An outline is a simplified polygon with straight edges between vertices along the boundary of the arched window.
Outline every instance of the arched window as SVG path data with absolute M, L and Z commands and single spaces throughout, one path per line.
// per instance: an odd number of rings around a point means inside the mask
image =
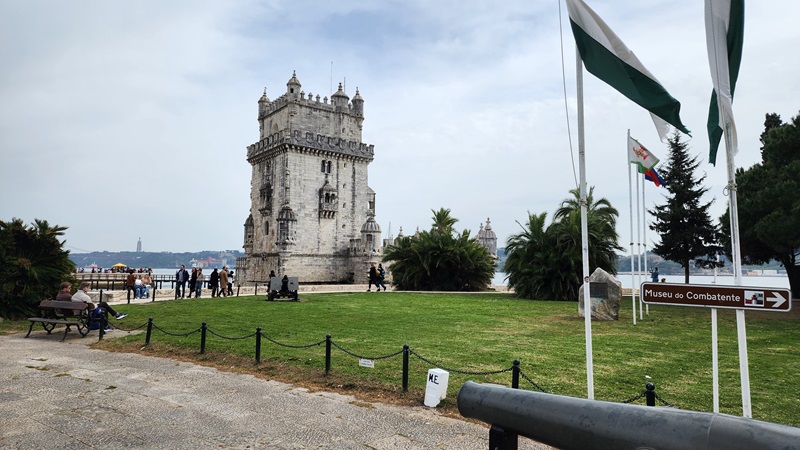
M 331 170 L 332 162 L 330 161 L 327 162 L 326 173 L 331 173 Z
M 325 173 L 326 167 L 326 162 L 323 160 L 321 163 L 321 172 L 324 173 Z

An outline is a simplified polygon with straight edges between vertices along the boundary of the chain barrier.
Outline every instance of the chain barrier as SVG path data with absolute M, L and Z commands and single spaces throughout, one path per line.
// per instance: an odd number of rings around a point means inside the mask
M 237 337 L 230 337 L 219 334 L 213 331 L 209 328 L 206 328 L 206 331 L 211 334 L 220 338 L 230 340 L 241 340 L 251 338 L 255 336 L 256 336 L 256 332 L 245 336 Z
M 527 381 L 533 386 L 540 391 L 544 393 L 550 393 L 544 389 L 530 378 L 521 370 L 520 369 L 519 373 L 521 377 Z
M 408 353 L 431 366 L 443 369 L 449 372 L 464 375 L 471 375 L 480 376 L 502 374 L 513 370 L 514 366 L 498 370 L 488 371 L 469 371 L 450 368 L 439 364 L 421 355 L 412 349 L 408 348 Z M 330 344 L 348 355 L 359 359 L 380 360 L 392 358 L 404 354 L 404 349 L 390 354 L 372 357 L 358 354 L 345 348 L 331 340 Z M 262 333 L 260 337 L 279 346 L 296 349 L 303 349 L 321 345 L 327 341 L 327 338 L 320 341 L 309 344 L 301 345 L 296 345 L 286 344 L 273 339 Z M 165 330 L 153 323 L 152 327 L 165 334 L 176 337 L 185 337 L 202 331 L 202 327 L 186 333 L 172 333 Z M 230 337 L 219 334 L 206 327 L 206 331 L 220 338 L 230 340 L 242 340 L 251 338 L 257 336 L 258 332 L 239 337 Z M 521 370 L 519 370 L 519 375 L 536 389 L 544 393 L 550 393 L 537 383 Z M 618 403 L 628 404 L 636 401 L 646 396 L 648 391 L 646 390 L 637 395 L 628 399 L 624 400 Z M 676 408 L 676 406 L 671 404 L 658 395 L 657 393 L 653 392 L 655 398 L 659 400 L 663 405 L 672 408 Z M 118 330 L 129 332 L 138 330 L 146 327 L 149 323 L 145 323 L 135 328 L 127 329 L 116 327 Z
M 111 327 L 115 330 L 118 330 L 128 332 L 136 331 L 140 329 L 144 328 L 148 325 L 146 321 L 145 323 L 137 327 L 129 329 L 124 328 L 117 326 L 115 326 Z
M 656 393 L 654 393 L 656 399 L 657 399 L 665 406 L 672 408 L 677 408 L 676 406 L 671 404 L 667 402 L 663 399 Z
M 321 345 L 327 341 L 324 339 L 318 342 L 310 344 L 304 345 L 295 345 L 285 344 L 277 341 L 273 339 L 262 333 L 262 338 L 267 340 L 277 345 L 289 348 L 301 349 L 308 348 Z
M 347 350 L 336 343 L 337 342 L 332 341 L 331 342 L 332 345 L 345 353 L 356 358 L 363 359 L 374 360 L 374 361 L 391 358 L 399 355 L 403 353 L 403 350 L 401 350 L 391 354 L 375 357 L 370 357 L 357 354 Z
M 619 402 L 625 404 L 631 403 L 644 397 L 647 391 L 644 391 L 639 394 L 633 397 L 626 400 Z
M 445 367 L 427 359 L 416 353 L 413 349 L 409 349 L 409 353 L 415 356 L 419 359 L 434 367 L 437 367 L 445 370 L 449 372 L 465 375 L 488 375 L 499 374 L 511 371 L 513 368 L 513 366 L 501 370 L 481 372 L 465 371 Z
M 195 333 L 199 333 L 201 330 L 201 328 L 196 329 L 196 330 L 181 334 L 177 333 L 171 333 L 161 328 L 154 323 L 153 324 L 153 328 L 154 328 L 168 335 L 176 337 L 186 337 L 190 335 Z

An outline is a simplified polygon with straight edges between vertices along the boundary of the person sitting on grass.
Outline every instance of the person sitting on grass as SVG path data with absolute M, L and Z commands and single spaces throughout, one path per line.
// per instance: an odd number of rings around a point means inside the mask
M 87 293 L 89 291 L 90 283 L 85 281 L 80 284 L 80 287 L 76 293 L 70 297 L 70 301 L 87 303 L 93 306 L 90 298 Z M 100 301 L 99 306 L 109 314 L 113 315 L 118 321 L 128 315 L 115 311 L 106 301 Z M 61 292 L 59 295 L 64 292 L 69 293 L 71 289 L 71 285 L 68 281 L 61 284 Z M 104 331 L 113 331 L 113 328 L 107 325 Z M 57 295 L 57 300 L 59 300 Z

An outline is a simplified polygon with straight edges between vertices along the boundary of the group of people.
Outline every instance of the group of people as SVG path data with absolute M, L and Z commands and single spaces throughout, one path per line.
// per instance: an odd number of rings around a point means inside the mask
M 200 298 L 205 277 L 201 268 L 193 268 L 190 274 L 186 269 L 182 264 L 176 274 L 176 298 L 185 298 L 186 285 L 188 282 L 189 288 L 189 293 L 188 297 L 192 299 L 192 293 L 194 293 L 196 298 Z M 233 270 L 229 271 L 225 265 L 220 272 L 216 267 L 209 276 L 208 283 L 208 288 L 211 289 L 211 297 L 233 296 L 233 286 L 235 282 L 235 275 Z
M 75 294 L 71 294 L 71 290 L 72 286 L 70 282 L 66 281 L 61 283 L 59 292 L 56 297 L 56 301 L 65 301 L 82 302 L 87 304 L 94 308 L 94 304 L 92 303 L 88 293 L 90 287 L 90 283 L 85 281 L 81 283 L 79 288 Z M 106 301 L 101 301 L 97 304 L 105 313 L 113 316 L 118 320 L 122 319 L 128 315 L 115 311 Z M 103 325 L 104 332 L 109 332 L 114 330 L 105 319 Z
M 149 273 L 145 272 L 144 275 L 137 275 L 132 268 L 126 278 L 126 285 L 129 292 L 132 292 L 135 299 L 149 298 L 152 284 L 152 281 Z
M 385 271 L 382 264 L 378 264 L 377 269 L 374 263 L 372 263 L 368 273 L 369 279 L 369 283 L 367 292 L 371 292 L 371 287 L 374 285 L 379 293 L 382 287 L 385 292 L 387 290 L 386 286 L 384 282 L 385 275 Z

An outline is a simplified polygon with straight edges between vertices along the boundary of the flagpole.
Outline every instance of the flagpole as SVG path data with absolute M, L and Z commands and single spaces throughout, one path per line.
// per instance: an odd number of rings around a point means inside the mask
M 645 195 L 646 190 L 645 188 L 646 184 L 644 178 L 642 181 L 642 223 L 643 249 L 644 269 L 645 277 L 647 277 L 648 270 L 647 253 L 647 243 L 646 239 L 647 229 L 647 215 Z M 646 315 L 650 316 L 649 315 L 649 304 L 644 305 Z M 641 314 L 641 308 L 640 311 Z
M 631 165 L 630 148 L 631 144 L 630 137 L 630 130 L 628 129 L 626 146 L 628 147 L 628 151 L 626 153 L 628 161 L 629 195 L 630 239 L 630 255 L 631 277 L 631 287 L 632 313 L 633 325 L 635 326 L 637 322 L 636 315 L 636 290 L 638 287 L 635 281 L 634 248 L 634 224 L 632 192 Z
M 642 282 L 640 277 L 642 269 L 641 240 L 641 226 L 640 222 L 641 216 L 640 212 L 639 191 L 639 182 L 641 177 L 637 175 L 636 177 L 636 201 L 637 233 L 637 251 L 638 255 L 637 258 L 638 264 L 637 279 L 639 286 Z M 642 307 L 643 309 L 643 303 L 640 294 L 639 297 L 639 319 L 643 321 Z
M 726 147 L 728 179 L 729 208 L 733 267 L 735 278 L 735 285 L 742 286 L 741 254 L 740 249 L 737 194 L 735 171 L 734 150 L 731 145 L 730 134 L 730 121 L 725 121 L 724 135 Z M 749 367 L 746 334 L 745 311 L 737 308 L 736 312 L 740 370 L 743 417 L 752 418 L 752 409 L 750 393 L 750 386 Z M 720 117 L 724 117 L 721 110 Z
M 585 161 L 584 111 L 583 96 L 583 66 L 580 54 L 576 47 L 576 70 L 577 100 L 578 106 L 577 110 L 579 162 L 580 182 L 581 228 L 582 256 L 583 280 L 584 319 L 585 331 L 587 376 L 587 398 L 593 401 L 594 397 L 592 346 L 592 331 L 591 322 L 592 312 L 589 288 L 588 228 L 587 211 L 587 195 Z

